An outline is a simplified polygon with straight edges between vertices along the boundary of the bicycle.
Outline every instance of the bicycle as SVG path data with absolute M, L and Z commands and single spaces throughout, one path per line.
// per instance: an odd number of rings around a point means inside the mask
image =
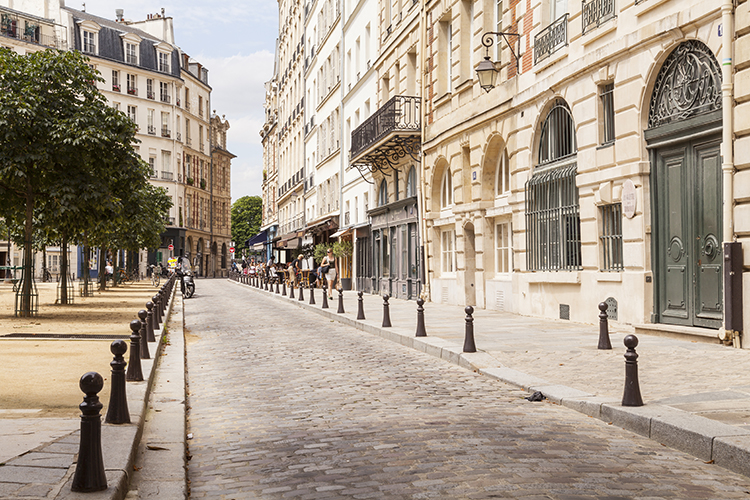
M 152 286 L 157 287 L 158 287 L 160 283 L 161 273 L 161 265 L 158 266 L 152 265 L 150 266 L 149 266 L 151 273 L 151 278 Z

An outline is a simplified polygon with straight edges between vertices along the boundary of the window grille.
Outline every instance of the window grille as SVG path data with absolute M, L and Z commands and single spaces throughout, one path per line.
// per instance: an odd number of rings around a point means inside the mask
M 615 138 L 614 119 L 615 118 L 613 97 L 614 95 L 614 83 L 610 83 L 605 85 L 600 86 L 600 95 L 602 115 L 602 144 L 608 144 L 614 142 Z
M 544 165 L 574 155 L 577 151 L 575 128 L 571 113 L 567 105 L 564 100 L 558 99 L 546 118 L 541 130 L 541 136 L 539 148 L 539 165 Z
M 620 271 L 624 270 L 623 259 L 622 218 L 622 207 L 621 203 L 605 205 L 601 207 L 602 233 L 600 237 L 603 252 L 602 271 Z
M 543 171 L 536 174 L 526 183 L 526 191 L 527 261 L 527 270 L 532 271 L 544 271 L 577 270 L 581 269 L 581 252 L 579 194 L 576 184 L 577 165 L 573 164 Z

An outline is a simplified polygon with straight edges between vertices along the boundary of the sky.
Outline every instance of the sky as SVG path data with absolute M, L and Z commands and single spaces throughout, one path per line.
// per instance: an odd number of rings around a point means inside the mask
M 212 108 L 220 116 L 224 115 L 231 125 L 227 135 L 227 149 L 237 157 L 232 162 L 232 201 L 247 195 L 260 197 L 262 180 L 262 149 L 259 132 L 264 122 L 264 83 L 272 77 L 275 43 L 278 33 L 278 2 L 271 0 L 233 0 L 221 2 L 208 2 L 204 0 L 163 0 L 157 3 L 143 0 L 89 0 L 85 2 L 85 12 L 109 19 L 115 20 L 115 9 L 124 9 L 124 19 L 135 21 L 146 19 L 147 15 L 157 13 L 164 7 L 166 16 L 173 18 L 175 44 L 209 70 L 209 83 L 212 88 Z M 84 2 L 77 0 L 66 0 L 66 7 L 82 10 Z

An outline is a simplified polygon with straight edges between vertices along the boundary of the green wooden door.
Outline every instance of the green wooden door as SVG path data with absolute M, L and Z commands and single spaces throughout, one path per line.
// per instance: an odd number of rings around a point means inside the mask
M 721 166 L 719 140 L 686 142 L 676 146 L 664 147 L 656 150 L 657 186 L 656 210 L 657 222 L 655 261 L 658 311 L 658 320 L 663 323 L 714 328 L 720 328 L 723 314 L 721 231 Z

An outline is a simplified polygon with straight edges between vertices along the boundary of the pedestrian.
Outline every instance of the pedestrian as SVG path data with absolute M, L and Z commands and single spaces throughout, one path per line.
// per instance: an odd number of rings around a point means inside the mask
M 321 263 L 321 270 L 328 284 L 328 293 L 329 299 L 333 299 L 332 292 L 337 276 L 336 260 L 334 256 L 331 248 L 328 248 L 326 255 Z
M 302 282 L 301 277 L 302 279 L 302 272 L 301 274 L 303 262 L 303 254 L 300 253 L 293 263 L 294 270 L 295 274 L 295 281 L 299 282 L 301 287 Z

